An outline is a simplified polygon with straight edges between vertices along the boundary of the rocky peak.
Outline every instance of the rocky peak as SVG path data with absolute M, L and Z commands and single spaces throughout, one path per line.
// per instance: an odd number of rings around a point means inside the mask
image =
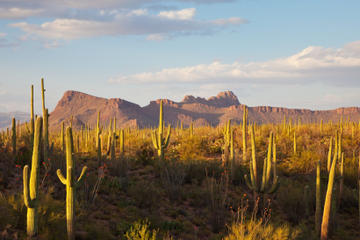
M 215 96 L 208 98 L 208 102 L 212 105 L 218 107 L 228 107 L 234 105 L 240 105 L 240 103 L 236 95 L 231 91 L 223 91 L 225 92 L 221 92 L 216 96 Z

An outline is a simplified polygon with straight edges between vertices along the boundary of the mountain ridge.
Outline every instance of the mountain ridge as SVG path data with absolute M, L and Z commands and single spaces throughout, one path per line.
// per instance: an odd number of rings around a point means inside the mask
M 96 125 L 97 114 L 100 110 L 100 121 L 104 124 L 108 124 L 111 119 L 116 118 L 116 123 L 118 127 L 153 127 L 157 125 L 158 119 L 160 99 L 153 100 L 147 105 L 142 107 L 139 105 L 120 98 L 104 98 L 73 90 L 65 91 L 63 96 L 59 101 L 49 119 L 50 128 L 54 129 L 58 129 L 62 121 L 69 121 L 73 116 L 73 126 L 78 128 L 82 125 L 89 124 L 92 126 Z M 165 122 L 175 125 L 182 121 L 186 127 L 192 122 L 196 125 L 210 125 L 215 126 L 224 123 L 231 118 L 233 122 L 239 123 L 242 122 L 243 108 L 244 104 L 240 103 L 236 95 L 231 91 L 223 91 L 214 96 L 208 98 L 196 97 L 189 95 L 186 96 L 179 102 L 168 99 L 162 99 L 164 104 L 164 118 Z M 299 119 L 303 122 L 318 122 L 322 119 L 325 121 L 338 121 L 341 117 L 348 118 L 353 121 L 360 121 L 360 107 L 343 107 L 331 110 L 317 110 L 289 108 L 266 106 L 256 106 L 254 107 L 248 107 L 249 111 L 249 121 L 260 123 L 278 123 L 283 121 L 284 115 L 288 118 L 295 120 Z

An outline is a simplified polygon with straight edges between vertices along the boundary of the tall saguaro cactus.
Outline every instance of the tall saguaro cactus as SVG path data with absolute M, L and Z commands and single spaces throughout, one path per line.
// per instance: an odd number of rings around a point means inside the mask
M 168 126 L 168 131 L 165 139 L 163 136 L 164 131 L 163 112 L 163 103 L 161 99 L 160 104 L 159 123 L 158 129 L 153 131 L 152 134 L 152 141 L 155 148 L 158 152 L 158 156 L 162 161 L 164 158 L 164 151 L 167 147 L 169 143 L 170 139 L 171 129 L 171 125 Z
M 230 119 L 226 125 L 225 124 L 223 131 L 224 139 L 225 145 L 224 143 L 224 148 L 225 160 L 227 161 L 229 160 L 233 166 L 234 162 L 234 146 L 233 135 L 233 131 L 234 131 L 231 126 L 231 121 Z
M 125 143 L 124 129 L 121 129 L 120 132 L 120 154 L 123 154 L 124 152 L 124 141 Z
M 322 220 L 321 231 L 321 240 L 326 240 L 328 239 L 329 227 L 331 213 L 332 203 L 332 198 L 334 186 L 335 172 L 337 158 L 338 156 L 336 151 L 335 150 L 334 158 L 332 162 L 330 171 L 329 176 L 327 189 L 324 207 Z
M 246 158 L 246 150 L 247 150 L 246 148 L 247 146 L 246 142 L 247 126 L 248 110 L 244 104 L 243 113 L 243 124 L 242 128 L 243 144 L 243 159 L 245 162 Z
M 72 131 L 71 127 L 67 127 L 66 132 L 66 170 L 67 168 L 66 179 L 62 174 L 60 169 L 57 170 L 57 175 L 59 179 L 66 187 L 66 210 L 67 228 L 68 240 L 74 240 L 74 229 L 75 215 L 74 211 L 75 207 L 75 197 L 76 189 L 81 183 L 87 169 L 88 167 L 84 166 L 80 175 L 76 181 L 75 176 L 75 162 L 72 155 L 73 153 L 73 140 Z
M 276 174 L 276 154 L 274 154 L 273 149 L 274 145 L 273 140 L 273 134 L 271 133 L 269 138 L 269 142 L 267 159 L 264 159 L 262 180 L 260 184 L 258 173 L 256 157 L 255 135 L 254 126 L 253 124 L 251 127 L 251 136 L 252 158 L 250 162 L 249 161 L 250 167 L 250 181 L 247 175 L 244 175 L 247 186 L 257 194 L 259 193 L 272 194 L 278 189 L 279 185 L 278 176 L 274 174 Z M 270 183 L 271 169 L 273 164 L 273 177 L 272 183 Z M 273 156 L 274 160 L 272 165 L 271 155 Z
M 320 159 L 317 163 L 316 172 L 316 203 L 315 222 L 315 228 L 317 236 L 319 236 L 321 224 L 321 170 Z
M 100 112 L 99 110 L 97 117 L 96 133 L 96 148 L 98 148 L 98 140 L 100 136 L 99 137 L 100 133 Z
M 42 128 L 42 118 L 38 117 L 36 120 L 34 136 L 33 147 L 32 160 L 30 178 L 29 182 L 29 166 L 25 165 L 23 172 L 23 180 L 24 202 L 27 209 L 27 234 L 31 237 L 37 235 L 38 216 L 37 212 L 38 202 L 38 187 L 40 168 L 40 159 Z
M 12 148 L 12 152 L 15 157 L 16 151 L 16 121 L 14 117 L 12 119 L 11 137 Z
M 30 133 L 31 141 L 33 141 L 34 135 L 34 89 L 32 84 L 31 87 L 31 108 L 30 129 Z

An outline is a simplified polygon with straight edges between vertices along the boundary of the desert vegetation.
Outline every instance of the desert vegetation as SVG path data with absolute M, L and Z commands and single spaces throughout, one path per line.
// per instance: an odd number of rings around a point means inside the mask
M 64 119 L 57 131 L 51 131 L 48 126 L 50 116 L 45 104 L 45 88 L 42 80 L 42 116 L 34 116 L 34 90 L 31 86 L 31 121 L 18 124 L 13 118 L 12 127 L 0 133 L 0 230 L 2 239 L 210 239 L 239 239 L 359 239 L 360 219 L 360 124 L 341 117 L 336 121 L 305 122 L 285 116 L 281 124 L 259 124 L 249 121 L 247 107 L 243 108 L 243 121 L 239 124 L 229 120 L 224 126 L 196 126 L 179 122 L 176 127 L 167 123 L 162 100 L 159 105 L 160 111 L 157 129 L 117 126 L 115 117 L 100 122 L 100 111 L 96 125 L 84 124 L 81 128 L 73 127 L 73 118 Z

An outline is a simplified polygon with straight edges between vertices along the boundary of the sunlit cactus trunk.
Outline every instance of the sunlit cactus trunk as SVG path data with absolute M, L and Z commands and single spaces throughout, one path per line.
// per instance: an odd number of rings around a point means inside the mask
M 23 170 L 23 181 L 24 201 L 27 208 L 27 235 L 30 237 L 37 235 L 38 227 L 38 218 L 37 214 L 38 200 L 38 187 L 40 168 L 40 157 L 41 147 L 42 125 L 42 118 L 38 117 L 36 121 L 34 136 L 32 159 L 30 178 L 29 182 L 29 168 L 26 164 Z
M 337 157 L 337 153 L 335 150 L 334 158 L 331 165 L 329 176 L 327 189 L 324 207 L 322 220 L 321 231 L 321 240 L 328 240 L 331 211 L 332 206 L 334 183 L 335 176 L 335 172 Z
M 31 110 L 30 115 L 31 113 L 30 120 L 30 133 L 31 143 L 33 143 L 34 135 L 34 126 L 35 122 L 34 117 L 34 89 L 32 84 L 31 86 Z
M 246 140 L 247 130 L 247 125 L 248 119 L 247 121 L 248 115 L 248 110 L 244 104 L 243 111 L 243 122 L 242 129 L 243 145 L 243 159 L 245 162 L 246 158 L 247 146 Z

